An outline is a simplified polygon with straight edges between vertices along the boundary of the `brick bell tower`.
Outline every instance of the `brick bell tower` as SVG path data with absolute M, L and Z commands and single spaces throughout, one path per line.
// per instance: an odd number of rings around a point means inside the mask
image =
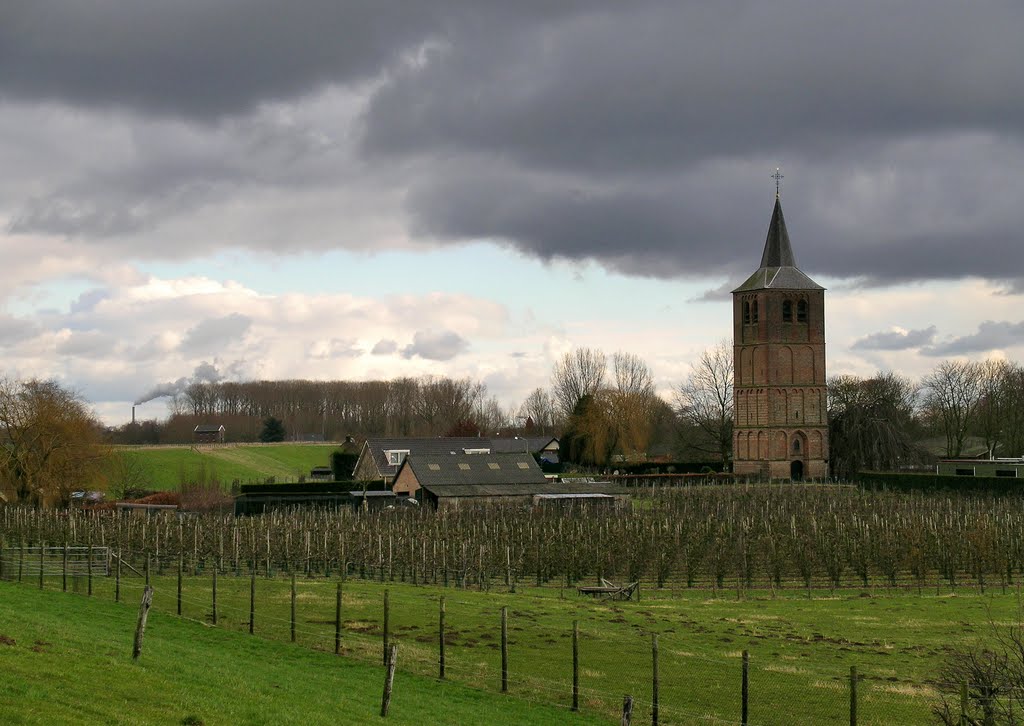
M 796 267 L 777 189 L 776 199 L 760 266 L 746 281 L 732 292 L 734 312 L 734 425 L 733 448 L 735 473 L 772 479 L 815 479 L 827 477 L 829 457 L 826 397 L 824 289 Z M 782 177 L 776 172 L 776 183 Z

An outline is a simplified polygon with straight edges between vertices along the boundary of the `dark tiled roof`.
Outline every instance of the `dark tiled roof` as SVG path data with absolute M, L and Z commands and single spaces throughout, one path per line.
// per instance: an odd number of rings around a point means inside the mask
M 461 498 L 474 497 L 511 496 L 529 496 L 539 494 L 553 495 L 566 494 L 599 494 L 624 495 L 628 493 L 621 487 L 607 482 L 591 483 L 557 482 L 546 481 L 532 484 L 477 485 L 439 484 L 424 485 L 423 488 L 432 495 L 442 498 L 449 497 Z
M 200 424 L 195 427 L 194 432 L 197 433 L 216 433 L 220 431 L 223 427 L 222 425 L 206 424 Z
M 764 289 L 780 289 L 799 290 L 808 289 L 819 290 L 824 289 L 797 268 L 782 210 L 780 201 L 777 196 L 768 232 L 760 266 L 743 284 L 736 288 L 733 293 Z
M 526 437 L 504 438 L 494 438 L 490 440 L 491 451 L 495 453 L 530 452 L 539 452 L 551 442 L 553 441 L 557 447 L 558 442 L 555 438 L 548 436 L 543 437 Z
M 545 484 L 547 480 L 531 453 L 502 453 L 498 454 L 421 455 L 410 455 L 403 466 L 410 466 L 421 488 L 430 485 L 483 485 L 500 486 Z
M 398 465 L 389 464 L 386 451 L 408 451 L 410 456 L 416 457 L 463 454 L 464 449 L 490 449 L 491 443 L 489 438 L 467 437 L 398 437 L 394 438 L 368 438 L 364 444 L 373 457 L 381 476 L 394 477 L 399 469 Z

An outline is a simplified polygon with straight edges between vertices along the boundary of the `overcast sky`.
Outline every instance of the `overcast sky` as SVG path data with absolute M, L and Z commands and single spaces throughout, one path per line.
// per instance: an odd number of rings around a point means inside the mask
M 0 349 L 4 375 L 56 377 L 84 394 L 110 424 L 129 419 L 131 402 L 189 380 L 272 378 L 362 379 L 429 374 L 477 377 L 508 406 L 549 381 L 552 361 L 575 345 L 636 352 L 648 361 L 663 392 L 682 380 L 699 351 L 731 335 L 728 291 L 758 266 L 774 198 L 773 170 L 783 168 L 782 200 L 798 266 L 827 288 L 829 374 L 894 369 L 917 378 L 946 356 L 1024 358 L 1024 3 L 932 0 L 649 2 L 598 1 L 178 0 L 174 2 L 6 0 L 0 4 Z M 164 398 L 142 407 L 142 416 L 165 416 Z

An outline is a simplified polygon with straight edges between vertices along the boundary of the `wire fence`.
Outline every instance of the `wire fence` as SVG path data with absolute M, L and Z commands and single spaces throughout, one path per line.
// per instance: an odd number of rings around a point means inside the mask
M 155 586 L 154 609 L 196 621 L 333 653 L 339 634 L 341 655 L 370 663 L 382 663 L 389 644 L 400 644 L 398 671 L 442 678 L 480 689 L 506 692 L 519 699 L 605 715 L 611 722 L 620 720 L 627 696 L 632 700 L 632 723 L 675 724 L 880 724 L 933 722 L 944 698 L 956 704 L 964 685 L 861 662 L 854 647 L 811 638 L 804 649 L 779 648 L 787 633 L 768 637 L 753 631 L 709 640 L 700 621 L 680 615 L 681 606 L 657 599 L 638 602 L 581 599 L 574 591 L 481 592 L 377 582 L 350 577 L 346 567 L 332 577 L 310 574 L 302 561 L 262 563 L 249 567 L 218 567 L 212 562 L 189 563 L 181 556 L 164 557 L 75 544 L 55 547 L 4 547 L 0 556 L 0 578 L 44 589 L 74 590 L 136 606 L 146 583 Z M 964 709 L 976 708 L 983 684 L 969 684 Z M 340 619 L 335 595 L 339 586 L 342 593 Z

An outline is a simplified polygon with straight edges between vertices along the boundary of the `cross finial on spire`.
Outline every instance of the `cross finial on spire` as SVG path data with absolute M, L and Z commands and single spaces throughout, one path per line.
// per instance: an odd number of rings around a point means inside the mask
M 784 176 L 780 173 L 780 169 L 777 167 L 775 173 L 771 177 L 775 179 L 776 185 L 776 198 L 778 199 L 780 195 L 780 183 Z

